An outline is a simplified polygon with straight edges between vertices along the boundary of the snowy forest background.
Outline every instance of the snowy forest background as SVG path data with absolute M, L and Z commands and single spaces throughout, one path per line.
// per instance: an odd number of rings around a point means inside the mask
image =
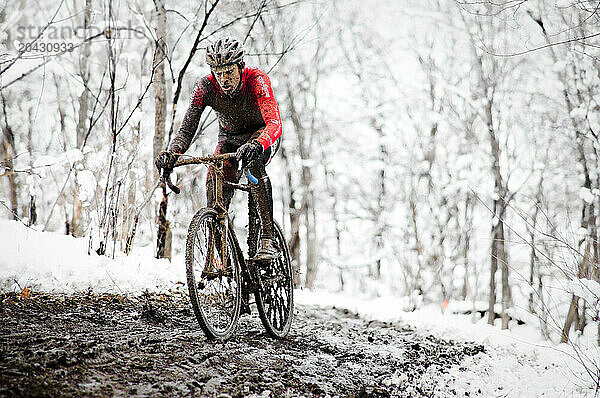
M 600 279 L 598 214 L 600 207 L 600 23 L 598 1 L 392 1 L 214 0 L 205 2 L 84 0 L 4 1 L 0 12 L 0 126 L 2 130 L 0 194 L 2 218 L 16 218 L 36 229 L 89 237 L 91 250 L 110 256 L 135 246 L 156 246 L 158 204 L 163 198 L 152 159 L 167 146 L 186 111 L 193 82 L 210 71 L 204 63 L 204 47 L 225 33 L 243 39 L 248 54 L 246 63 L 269 73 L 284 123 L 281 150 L 268 168 L 274 188 L 275 219 L 284 225 L 298 270 L 298 286 L 374 296 L 389 295 L 405 297 L 405 311 L 425 303 L 466 302 L 489 318 L 500 317 L 502 329 L 516 320 L 539 323 L 542 335 L 565 342 L 570 329 L 598 331 Z M 180 255 L 192 213 L 205 204 L 203 166 L 176 171 L 182 195 L 169 194 L 167 217 L 172 235 L 165 256 Z M 214 114 L 206 113 L 190 155 L 213 153 L 217 129 Z M 245 198 L 238 193 L 233 208 L 239 229 L 245 224 Z M 42 52 L 41 43 L 59 43 L 51 52 Z

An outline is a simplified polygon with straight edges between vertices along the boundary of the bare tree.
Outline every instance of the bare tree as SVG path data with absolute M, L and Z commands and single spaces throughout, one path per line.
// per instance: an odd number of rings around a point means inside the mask
M 166 93 L 165 67 L 167 39 L 166 35 L 167 15 L 164 0 L 155 0 L 156 22 L 155 32 L 156 36 L 155 48 L 153 62 L 153 67 L 155 71 L 154 79 L 155 99 L 155 128 L 153 144 L 153 158 L 155 160 L 164 147 L 167 102 Z M 166 217 L 167 205 L 167 198 L 164 194 L 164 198 L 159 207 L 157 221 L 159 226 L 158 233 L 158 245 L 157 258 L 171 258 L 171 249 L 172 235 L 169 222 Z M 158 170 L 154 169 L 155 178 L 158 178 Z
M 386 170 L 389 166 L 388 150 L 385 143 L 385 133 L 383 127 L 383 111 L 384 99 L 376 93 L 377 88 L 372 88 L 372 82 L 367 80 L 364 74 L 369 68 L 363 54 L 363 49 L 373 47 L 373 40 L 362 32 L 357 32 L 351 35 L 352 48 L 344 45 L 345 40 L 339 31 L 338 39 L 348 66 L 360 85 L 360 95 L 365 107 L 368 111 L 368 124 L 376 136 L 378 141 L 376 158 L 378 166 L 374 172 L 376 179 L 375 205 L 371 206 L 365 204 L 374 223 L 374 232 L 373 241 L 375 245 L 377 255 L 373 267 L 369 269 L 371 276 L 378 280 L 381 276 L 381 254 L 385 247 L 384 235 L 386 231 L 386 223 L 385 218 L 388 213 L 388 202 L 386 198 L 387 183 Z M 358 15 L 352 17 L 358 19 Z M 353 20 L 352 24 L 357 23 Z
M 300 157 L 302 163 L 301 176 L 301 182 L 303 194 L 301 202 L 300 211 L 303 214 L 306 228 L 306 271 L 305 286 L 312 289 L 316 274 L 317 269 L 316 256 L 316 229 L 314 191 L 312 183 L 312 171 L 308 163 L 312 152 L 312 138 L 315 133 L 313 126 L 305 127 L 301 120 L 300 112 L 297 108 L 296 102 L 298 98 L 307 98 L 300 94 L 302 90 L 298 87 L 293 88 L 288 81 L 287 91 L 288 97 L 289 112 L 297 134 L 298 146 Z
M 164 0 L 155 0 L 156 20 L 156 25 L 155 29 L 156 37 L 153 65 L 155 72 L 153 84 L 155 92 L 155 130 L 153 144 L 153 159 L 155 159 L 164 147 L 167 99 L 165 74 L 166 46 L 166 35 L 167 15 Z M 156 170 L 155 175 L 158 179 L 158 173 Z
M 15 140 L 13 131 L 10 125 L 6 108 L 6 99 L 2 90 L 0 90 L 0 94 L 2 99 L 3 121 L 4 121 L 2 128 L 2 145 L 0 148 L 2 151 L 2 165 L 4 170 L 2 174 L 6 176 L 8 181 L 8 188 L 10 204 L 11 216 L 14 220 L 17 220 L 17 214 L 18 204 L 17 200 L 18 196 L 13 161 L 16 155 L 15 146 Z
M 578 82 L 585 73 L 583 65 L 585 61 L 582 55 L 575 55 L 572 62 L 563 68 L 556 68 L 556 77 L 562 87 L 562 96 L 574 135 L 578 155 L 577 160 L 581 166 L 583 181 L 583 188 L 590 192 L 599 187 L 598 177 L 594 180 L 591 170 L 593 162 L 590 157 L 598 160 L 597 137 L 591 125 L 586 126 L 577 116 L 577 109 L 589 109 L 592 96 L 590 92 L 583 92 Z M 599 238 L 597 222 L 595 212 L 596 204 L 594 200 L 589 201 L 583 198 L 580 223 L 587 233 L 579 242 L 580 252 L 583 253 L 575 277 L 580 278 L 593 278 L 598 269 L 599 251 Z M 579 308 L 579 298 L 573 293 L 571 302 L 562 333 L 561 341 L 566 343 L 572 323 L 581 332 L 586 325 L 585 302 L 581 303 L 581 312 Z M 565 54 L 565 49 L 549 46 L 548 51 L 556 65 Z M 546 42 L 550 44 L 550 38 L 543 24 L 543 17 L 536 18 L 530 13 L 531 17 L 540 27 Z M 585 24 L 581 23 L 577 29 L 583 34 L 587 34 Z M 581 22 L 582 16 L 577 14 Z M 585 48 L 585 42 L 580 44 Z M 587 115 L 584 120 L 588 120 Z M 591 140 L 585 136 L 590 136 Z
M 90 92 L 89 88 L 90 76 L 89 64 L 91 43 L 87 41 L 82 45 L 79 60 L 79 74 L 83 88 L 78 100 L 79 104 L 78 120 L 76 128 L 76 142 L 77 148 L 82 148 L 87 133 L 86 122 L 88 119 L 90 100 Z M 73 212 L 71 220 L 71 233 L 75 236 L 81 236 L 83 232 L 82 219 L 82 204 L 79 195 L 79 191 L 77 183 L 75 182 L 73 195 Z M 92 4 L 91 0 L 86 0 L 83 16 L 83 24 L 84 32 L 88 33 L 91 22 L 91 11 Z M 77 169 L 75 169 L 75 181 L 77 180 Z
M 495 316 L 496 290 L 496 282 L 495 275 L 498 269 L 501 268 L 502 304 L 502 329 L 508 328 L 509 317 L 506 311 L 511 305 L 512 300 L 509 282 L 509 267 L 505 235 L 505 221 L 507 206 L 512 195 L 508 189 L 507 180 L 504 176 L 501 163 L 502 151 L 498 130 L 500 113 L 497 108 L 497 98 L 500 94 L 501 85 L 508 75 L 507 71 L 511 64 L 493 57 L 481 50 L 479 44 L 482 39 L 492 43 L 495 39 L 495 26 L 480 19 L 467 17 L 465 11 L 459 10 L 464 25 L 469 35 L 470 48 L 475 68 L 475 74 L 478 82 L 476 94 L 481 101 L 482 105 L 478 113 L 486 128 L 491 158 L 490 170 L 494 180 L 494 195 L 492 201 L 492 220 L 491 233 L 492 239 L 490 257 L 490 288 L 488 324 L 493 324 Z M 468 28 L 474 25 L 476 30 Z
M 300 227 L 301 209 L 305 206 L 302 204 L 298 205 L 296 202 L 296 186 L 293 178 L 291 160 L 285 143 L 284 143 L 280 149 L 285 169 L 286 181 L 288 192 L 288 212 L 290 227 L 290 236 L 288 242 L 291 255 L 291 259 L 294 270 L 294 286 L 300 286 L 301 282 L 300 277 L 301 267 L 300 252 L 301 248 L 300 231 Z M 285 138 L 286 137 L 281 137 L 282 141 L 285 142 Z

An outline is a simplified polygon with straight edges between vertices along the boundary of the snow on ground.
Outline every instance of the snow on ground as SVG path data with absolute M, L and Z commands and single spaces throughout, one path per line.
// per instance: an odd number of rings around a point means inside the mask
M 295 294 L 296 301 L 305 304 L 342 307 L 358 313 L 361 317 L 383 321 L 405 323 L 441 338 L 482 343 L 486 348 L 486 352 L 466 359 L 463 364 L 447 374 L 442 382 L 449 383 L 459 396 L 514 397 L 595 397 L 591 379 L 578 359 L 578 352 L 587 356 L 586 365 L 598 369 L 600 365 L 600 350 L 597 346 L 593 325 L 586 328 L 586 334 L 578 336 L 577 351 L 572 346 L 544 341 L 535 325 L 511 325 L 510 330 L 500 330 L 499 319 L 494 326 L 488 325 L 486 319 L 473 319 L 472 315 L 453 314 L 452 302 L 443 314 L 439 305 L 426 305 L 412 312 L 402 311 L 406 300 L 402 298 L 384 297 L 366 300 L 355 295 L 297 290 Z
M 88 255 L 88 239 L 73 237 L 55 233 L 45 233 L 37 231 L 15 221 L 0 220 L 0 241 L 2 245 L 0 260 L 0 291 L 15 291 L 27 286 L 32 289 L 59 293 L 70 293 L 91 289 L 97 293 L 111 293 L 120 294 L 140 292 L 147 289 L 152 292 L 174 290 L 181 287 L 185 277 L 185 270 L 182 257 L 175 259 L 172 263 L 164 259 L 158 260 L 153 257 L 153 247 L 135 248 L 128 257 L 117 249 L 114 259 L 106 256 L 99 256 L 93 251 Z M 107 252 L 112 253 L 112 246 Z
M 566 397 L 595 396 L 591 386 L 592 376 L 588 375 L 578 359 L 577 352 L 587 356 L 589 365 L 595 361 L 596 370 L 600 365 L 600 351 L 595 343 L 597 337 L 592 327 L 586 328 L 586 334 L 577 337 L 577 351 L 572 346 L 543 341 L 535 324 L 512 325 L 510 330 L 502 331 L 498 324 L 489 326 L 486 319 L 474 319 L 472 315 L 453 314 L 461 305 L 450 303 L 444 314 L 437 305 L 426 305 L 413 312 L 403 311 L 406 299 L 390 297 L 368 298 L 318 291 L 297 290 L 295 294 L 297 304 L 331 306 L 349 309 L 368 319 L 406 323 L 419 330 L 442 338 L 483 343 L 487 352 L 470 357 L 435 382 L 450 385 L 439 394 L 466 396 L 499 397 Z M 88 255 L 88 240 L 54 233 L 39 232 L 15 221 L 0 220 L 0 241 L 3 245 L 0 260 L 0 291 L 17 291 L 26 286 L 35 290 L 63 293 L 70 293 L 91 289 L 97 293 L 138 293 L 147 289 L 151 291 L 166 291 L 184 288 L 185 272 L 182 256 L 170 261 L 153 259 L 153 247 L 137 248 L 128 257 L 118 251 L 115 259 L 94 254 Z

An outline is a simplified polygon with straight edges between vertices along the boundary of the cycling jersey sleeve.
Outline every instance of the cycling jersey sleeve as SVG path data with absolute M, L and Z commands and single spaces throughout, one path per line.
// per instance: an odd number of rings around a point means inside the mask
M 170 146 L 169 150 L 181 154 L 185 153 L 189 147 L 196 133 L 202 113 L 206 106 L 209 97 L 210 83 L 206 77 L 196 83 L 191 97 L 190 104 L 179 129 Z
M 282 134 L 282 125 L 278 105 L 274 97 L 270 80 L 266 74 L 260 71 L 255 77 L 251 88 L 256 97 L 260 111 L 266 126 L 265 127 L 257 139 L 261 144 L 265 150 L 271 146 Z

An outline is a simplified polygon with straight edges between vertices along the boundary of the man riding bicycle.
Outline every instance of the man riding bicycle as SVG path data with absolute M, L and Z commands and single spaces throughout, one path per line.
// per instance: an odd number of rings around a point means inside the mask
M 155 162 L 157 169 L 172 170 L 179 156 L 187 151 L 196 132 L 203 111 L 208 105 L 216 112 L 219 122 L 219 136 L 215 154 L 236 152 L 236 159 L 224 161 L 224 177 L 228 181 L 236 184 L 240 177 L 237 172 L 239 160 L 258 179 L 258 183 L 251 186 L 252 199 L 256 202 L 261 223 L 261 246 L 253 260 L 258 261 L 266 261 L 275 258 L 279 253 L 274 241 L 272 193 L 271 183 L 264 169 L 279 145 L 273 146 L 282 134 L 282 125 L 278 105 L 274 97 L 269 78 L 265 73 L 254 67 L 245 67 L 243 47 L 238 40 L 226 36 L 208 47 L 206 53 L 206 61 L 212 72 L 196 83 L 191 98 L 191 102 L 180 127 L 168 150 L 160 153 Z M 215 199 L 214 185 L 215 171 L 211 166 L 208 172 L 206 185 L 208 206 L 213 206 Z M 223 205 L 227 210 L 233 195 L 233 188 L 223 186 Z

